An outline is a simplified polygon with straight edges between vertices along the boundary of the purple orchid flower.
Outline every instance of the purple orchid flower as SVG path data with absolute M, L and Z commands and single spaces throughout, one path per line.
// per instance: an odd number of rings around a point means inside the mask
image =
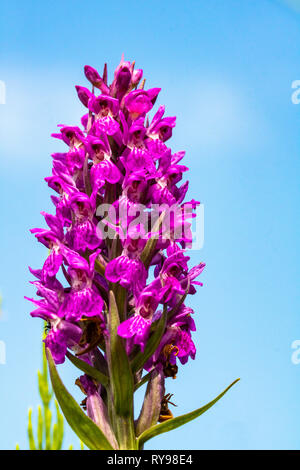
M 93 205 L 90 199 L 86 194 L 77 192 L 70 200 L 69 205 L 71 210 L 74 215 L 74 221 L 66 234 L 66 240 L 69 247 L 76 251 L 84 252 L 87 248 L 92 250 L 98 248 L 100 244 L 100 241 L 97 235 L 96 226 L 93 221 L 94 215 L 94 210 Z
M 145 116 L 152 108 L 156 100 L 158 95 L 161 90 L 160 88 L 154 88 L 147 91 L 143 90 L 136 90 L 132 91 L 127 95 L 125 96 L 124 100 L 124 107 L 128 112 L 130 117 L 133 121 L 141 116 Z
M 64 295 L 64 299 L 57 310 L 57 314 L 60 318 L 64 318 L 68 321 L 73 322 L 78 322 L 84 317 L 95 317 L 101 320 L 104 326 L 102 312 L 104 303 L 102 298 L 97 289 L 93 284 L 94 274 L 94 266 L 96 259 L 100 252 L 100 250 L 96 250 L 89 258 L 89 262 L 74 251 L 64 247 L 62 250 L 64 262 L 68 267 L 68 278 L 71 288 L 67 290 Z
M 181 151 L 173 152 L 167 145 L 176 123 L 176 117 L 164 117 L 165 107 L 160 105 L 150 121 L 148 113 L 153 109 L 161 88 L 145 89 L 142 69 L 135 69 L 135 63 L 124 60 L 123 56 L 109 85 L 106 63 L 102 74 L 88 64 L 83 69 L 91 87 L 76 86 L 77 97 L 85 108 L 80 127 L 61 125 L 53 136 L 66 144 L 66 152 L 52 154 L 52 174 L 44 179 L 56 194 L 50 197 L 54 205 L 54 215 L 42 211 L 47 227 L 30 230 L 49 251 L 41 269 L 29 269 L 35 279 L 31 284 L 35 287 L 37 299 L 25 297 L 36 306 L 31 315 L 48 323 L 45 344 L 55 392 L 69 402 L 69 407 L 62 407 L 68 413 L 72 410 L 69 422 L 91 449 L 140 449 L 149 433 L 163 432 L 157 423 L 171 418 L 165 393 L 167 379 L 176 377 L 181 366 L 196 356 L 196 348 L 192 338 L 196 329 L 194 312 L 188 305 L 189 298 L 202 283 L 197 280 L 205 266 L 204 262 L 190 268 L 186 249 L 192 245 L 191 223 L 199 201 L 184 202 L 189 183 L 181 181 L 189 168 L 181 163 L 185 153 Z M 84 373 L 75 381 L 85 397 L 81 404 L 88 417 L 84 417 L 78 406 L 65 392 L 57 376 L 55 365 L 63 363 L 66 357 Z M 133 407 L 134 391 L 147 382 L 144 404 L 139 417 L 134 421 Z M 73 414 L 80 417 L 80 430 Z
M 112 85 L 107 85 L 107 69 L 106 64 L 102 76 L 93 67 L 85 66 L 85 75 L 93 86 L 92 90 L 82 86 L 76 86 L 77 96 L 89 112 L 82 117 L 83 130 L 76 126 L 59 125 L 60 132 L 52 135 L 63 141 L 69 148 L 67 152 L 53 154 L 53 173 L 46 180 L 49 186 L 60 195 L 51 197 L 56 209 L 56 216 L 43 213 L 49 229 L 33 229 L 36 238 L 51 251 L 41 270 L 31 271 L 39 278 L 34 283 L 40 295 L 49 303 L 50 295 L 60 297 L 55 305 L 53 314 L 77 327 L 83 318 L 99 318 L 105 330 L 104 302 L 110 283 L 121 286 L 127 290 L 130 304 L 134 310 L 119 327 L 119 333 L 130 345 L 139 345 L 143 351 L 150 335 L 151 327 L 158 303 L 173 307 L 189 286 L 189 294 L 194 294 L 196 285 L 202 285 L 194 279 L 203 271 L 204 264 L 189 270 L 187 264 L 188 259 L 178 245 L 184 248 L 191 243 L 191 224 L 189 220 L 194 215 L 184 210 L 188 205 L 182 204 L 189 182 L 177 186 L 188 167 L 179 164 L 185 152 L 172 153 L 165 143 L 171 136 L 175 123 L 175 118 L 164 117 L 165 107 L 160 105 L 149 126 L 144 119 L 155 103 L 161 88 L 144 89 L 144 81 L 139 89 L 134 89 L 142 78 L 142 70 L 122 59 L 114 74 Z M 113 231 L 120 238 L 121 248 L 113 258 L 110 250 L 97 230 L 96 202 L 106 202 L 109 188 L 114 188 L 110 202 L 117 214 Z M 174 204 L 175 210 L 171 221 L 163 220 L 149 266 L 154 266 L 154 278 L 147 286 L 148 270 L 141 257 L 147 241 L 153 234 L 148 225 L 152 221 L 151 208 L 154 203 L 169 208 Z M 190 332 L 195 329 L 187 308 L 182 307 L 173 319 L 171 327 Z M 69 287 L 64 288 L 56 278 L 61 268 Z M 95 273 L 95 260 L 100 259 L 100 246 L 102 274 Z M 131 226 L 139 210 L 139 224 Z M 55 343 L 56 334 L 50 333 L 49 342 Z M 57 333 L 58 345 L 62 344 L 58 338 L 63 334 Z M 95 93 L 95 89 L 100 90 L 100 94 Z M 192 210 L 197 206 L 192 202 Z
M 119 325 L 118 330 L 119 336 L 131 340 L 128 344 L 128 350 L 132 350 L 133 345 L 140 345 L 142 351 L 144 351 L 147 340 L 149 336 L 153 316 L 158 306 L 159 302 L 157 292 L 152 290 L 147 287 L 138 296 L 135 301 L 135 314 Z
M 139 257 L 145 245 L 145 240 L 141 238 L 130 238 L 125 240 L 122 254 L 118 257 L 112 260 L 107 264 L 105 272 L 106 278 L 110 281 L 115 283 L 119 282 L 124 287 L 128 289 L 134 293 L 134 295 L 138 295 L 145 286 L 147 277 L 147 272 L 144 265 Z M 131 230 L 131 237 L 133 236 L 134 230 Z

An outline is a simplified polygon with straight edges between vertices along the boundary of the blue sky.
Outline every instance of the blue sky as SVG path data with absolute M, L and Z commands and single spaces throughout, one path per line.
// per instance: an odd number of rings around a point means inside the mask
M 29 233 L 29 228 L 42 225 L 41 210 L 51 211 L 50 191 L 42 179 L 50 174 L 51 154 L 59 148 L 57 142 L 49 137 L 58 123 L 77 124 L 83 111 L 73 85 L 86 85 L 83 70 L 85 63 L 100 68 L 106 60 L 111 74 L 123 51 L 127 60 L 136 60 L 137 68 L 143 68 L 148 87 L 161 86 L 159 104 L 165 104 L 169 115 L 178 115 L 177 126 L 172 138 L 172 150 L 187 150 L 185 162 L 190 168 L 190 196 L 205 204 L 205 242 L 202 250 L 191 252 L 192 262 L 205 261 L 208 265 L 202 276 L 204 285 L 190 303 L 194 309 L 198 329 L 194 337 L 198 350 L 196 359 L 182 368 L 176 380 L 168 382 L 167 391 L 174 394 L 176 413 L 184 413 L 205 404 L 238 376 L 242 380 L 214 408 L 194 422 L 150 442 L 147 448 L 184 449 L 300 449 L 300 366 L 291 362 L 291 342 L 300 338 L 299 301 L 299 178 L 300 174 L 299 145 L 300 106 L 291 103 L 292 82 L 300 78 L 300 13 L 299 2 L 267 0 L 151 1 L 104 2 L 92 0 L 87 4 L 74 0 L 43 2 L 10 0 L 1 4 L 0 33 L 0 79 L 6 83 L 6 105 L 0 105 L 0 205 L 1 211 L 0 256 L 1 262 L 0 289 L 4 298 L 0 329 L 0 340 L 6 343 L 6 365 L 0 365 L 0 449 L 13 448 L 17 441 L 26 449 L 26 418 L 28 407 L 38 405 L 36 371 L 40 366 L 40 323 L 29 316 L 30 307 L 22 297 L 32 294 L 27 266 L 40 267 L 46 254 Z M 75 370 L 65 364 L 59 369 L 63 378 L 78 399 L 82 396 L 74 387 Z M 68 430 L 65 444 L 76 443 L 76 437 Z

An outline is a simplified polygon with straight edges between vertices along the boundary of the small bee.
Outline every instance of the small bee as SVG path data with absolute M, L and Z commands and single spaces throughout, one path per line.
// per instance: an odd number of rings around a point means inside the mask
M 176 356 L 178 355 L 179 351 L 178 347 L 173 345 L 174 344 L 167 344 L 163 349 L 163 354 L 165 358 L 164 373 L 166 377 L 171 377 L 175 380 L 178 370 L 178 366 L 175 364 L 171 364 L 170 361 L 171 354 L 173 354 Z
M 76 356 L 82 355 L 90 351 L 96 347 L 103 338 L 103 331 L 101 327 L 100 322 L 97 318 L 93 317 L 88 318 L 82 318 L 82 325 L 84 326 L 84 330 L 81 338 L 79 344 L 80 346 L 84 347 L 84 345 L 89 344 L 85 348 L 77 352 L 76 351 Z
M 160 414 L 159 417 L 158 422 L 162 423 L 163 422 L 173 418 L 173 415 L 171 411 L 170 410 L 169 411 L 168 404 L 170 404 L 174 406 L 178 406 L 173 403 L 170 400 L 172 397 L 174 395 L 169 393 L 164 396 L 162 401 L 161 404 Z
M 175 364 L 167 364 L 166 366 L 165 364 L 163 371 L 165 375 L 165 377 L 171 377 L 175 380 L 178 372 L 178 366 Z

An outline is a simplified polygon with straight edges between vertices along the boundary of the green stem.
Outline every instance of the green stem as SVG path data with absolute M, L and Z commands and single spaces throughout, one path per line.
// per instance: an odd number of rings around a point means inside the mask
M 108 395 L 108 411 L 111 424 L 112 427 L 119 445 L 119 450 L 138 450 L 138 441 L 135 434 L 135 428 L 133 416 L 133 405 L 130 415 L 122 416 L 117 413 L 114 404 L 113 396 L 111 391 L 109 388 Z M 133 395 L 132 397 L 132 404 L 133 402 Z
M 116 435 L 119 445 L 119 450 L 138 450 L 138 442 L 135 435 L 134 423 L 130 416 L 125 417 L 116 415 L 114 417 L 115 431 Z

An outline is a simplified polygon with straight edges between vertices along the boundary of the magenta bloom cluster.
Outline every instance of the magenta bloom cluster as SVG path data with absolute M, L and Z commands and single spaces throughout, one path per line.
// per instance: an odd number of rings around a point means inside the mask
M 64 142 L 66 149 L 61 153 L 54 153 L 52 175 L 44 179 L 54 192 L 51 197 L 54 207 L 53 214 L 42 213 L 48 228 L 35 228 L 30 231 L 50 251 L 41 269 L 29 269 L 36 279 L 31 283 L 36 287 L 38 299 L 29 299 L 36 307 L 31 315 L 45 320 L 49 326 L 45 342 L 57 364 L 63 363 L 68 349 L 90 364 L 95 353 L 106 359 L 105 345 L 108 333 L 109 291 L 113 290 L 118 303 L 120 319 L 118 335 L 123 338 L 128 357 L 145 350 L 153 329 L 164 312 L 168 312 L 165 328 L 156 351 L 143 365 L 146 370 L 151 371 L 156 368 L 163 372 L 165 377 L 176 377 L 179 361 L 183 364 L 190 358 L 194 359 L 196 351 L 192 336 L 195 326 L 192 309 L 186 306 L 186 298 L 196 292 L 197 278 L 204 268 L 203 262 L 191 269 L 188 265 L 189 257 L 185 254 L 192 241 L 191 224 L 194 210 L 199 203 L 195 201 L 184 202 L 189 182 L 180 183 L 188 168 L 180 163 L 185 152 L 173 153 L 167 145 L 175 125 L 176 117 L 166 117 L 164 105 L 152 112 L 161 88 L 146 89 L 142 71 L 123 59 L 114 72 L 112 83 L 108 85 L 106 65 L 102 76 L 91 66 L 84 67 L 85 75 L 90 84 L 89 88 L 76 86 L 78 97 L 85 109 L 80 126 L 61 125 L 54 137 Z M 171 207 L 176 208 L 167 228 L 164 216 L 167 208 Z M 111 209 L 115 215 L 110 220 L 107 216 Z M 151 245 L 154 231 L 156 239 Z

